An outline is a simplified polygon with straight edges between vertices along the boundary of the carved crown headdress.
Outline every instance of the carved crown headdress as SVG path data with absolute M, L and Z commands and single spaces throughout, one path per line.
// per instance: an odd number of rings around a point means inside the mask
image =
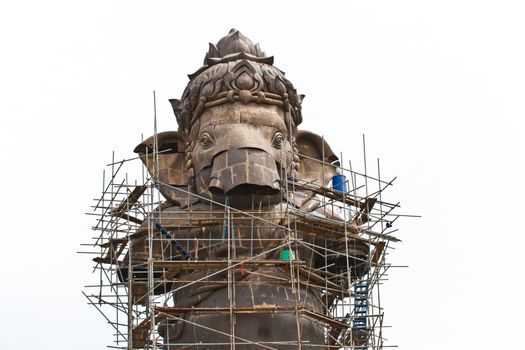
M 235 29 L 231 29 L 228 35 L 224 37 L 215 45 L 210 43 L 209 50 L 204 59 L 204 65 L 194 73 L 189 75 L 190 81 L 186 87 L 181 100 L 174 99 L 170 100 L 181 131 L 188 132 L 205 109 L 227 103 L 240 102 L 246 104 L 251 103 L 275 105 L 281 107 L 291 118 L 294 128 L 302 122 L 301 103 L 304 95 L 298 95 L 291 82 L 284 77 L 285 73 L 273 66 L 273 56 L 267 57 L 258 44 L 254 45 L 252 41 Z

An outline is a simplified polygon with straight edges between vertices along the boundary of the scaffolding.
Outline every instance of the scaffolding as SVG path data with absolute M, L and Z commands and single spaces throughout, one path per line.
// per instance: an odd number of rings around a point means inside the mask
M 87 286 L 83 293 L 90 304 L 96 308 L 114 331 L 114 343 L 107 347 L 123 349 L 213 349 L 221 346 L 233 349 L 249 345 L 255 348 L 276 349 L 286 345 L 290 348 L 353 349 L 379 349 L 392 346 L 385 343 L 383 332 L 384 309 L 381 303 L 381 286 L 391 265 L 386 259 L 393 243 L 398 242 L 393 225 L 403 214 L 396 213 L 400 205 L 383 200 L 384 193 L 396 179 L 386 181 L 381 178 L 379 159 L 374 177 L 368 173 L 364 151 L 364 172 L 353 171 L 351 162 L 332 164 L 311 158 L 323 167 L 337 167 L 339 177 L 327 186 L 311 181 L 306 181 L 284 174 L 281 186 L 282 202 L 276 207 L 255 205 L 249 210 L 238 210 L 227 202 L 219 203 L 199 196 L 186 188 L 172 187 L 188 198 L 186 208 L 169 209 L 159 190 L 160 185 L 171 187 L 149 173 L 138 158 L 115 161 L 114 156 L 103 176 L 102 193 L 95 201 L 90 214 L 96 217 L 93 240 L 83 245 L 87 253 L 93 254 L 94 272 L 98 282 Z M 288 315 L 297 319 L 297 328 L 290 331 L 289 339 L 257 341 L 239 336 L 235 329 L 246 315 Z M 248 305 L 237 297 L 240 290 L 269 280 L 292 291 L 287 305 Z M 214 306 L 180 301 L 181 295 L 189 298 L 187 290 L 202 290 L 207 288 L 224 289 L 226 301 Z M 200 329 L 216 336 L 194 342 L 169 342 L 177 336 L 167 334 L 182 329 L 183 325 Z M 300 323 L 307 322 L 323 332 L 325 338 L 317 343 L 307 340 Z M 222 315 L 230 320 L 227 325 L 212 326 L 198 322 L 202 315 Z M 305 196 L 313 203 L 308 209 L 294 203 Z M 127 178 L 130 168 L 132 173 L 142 168 L 142 177 L 132 181 Z M 142 240 L 143 248 L 140 252 L 131 242 Z M 259 231 L 272 232 L 270 236 L 258 235 Z M 310 157 L 304 154 L 295 154 L 302 160 Z M 317 296 L 316 307 L 308 299 Z M 154 160 L 159 153 L 155 150 L 149 159 Z M 209 253 L 221 249 L 221 255 Z M 202 207 L 194 208 L 197 199 Z

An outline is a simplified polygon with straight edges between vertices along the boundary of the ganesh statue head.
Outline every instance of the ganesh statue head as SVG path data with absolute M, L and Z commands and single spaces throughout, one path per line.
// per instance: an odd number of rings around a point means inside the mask
M 178 186 L 191 186 L 191 191 L 203 198 L 240 207 L 246 207 L 254 203 L 274 204 L 282 200 L 284 188 L 288 179 L 297 177 L 309 181 L 315 181 L 319 185 L 326 185 L 335 172 L 336 157 L 328 145 L 316 134 L 297 130 L 302 120 L 301 105 L 304 95 L 299 95 L 291 82 L 286 79 L 284 72 L 273 66 L 273 57 L 269 57 L 237 30 L 233 29 L 215 45 L 211 44 L 204 60 L 204 65 L 194 73 L 189 75 L 190 80 L 181 99 L 170 99 L 179 127 L 179 131 L 159 134 L 158 145 L 161 170 L 159 177 L 161 191 L 167 199 L 179 204 L 184 201 L 182 196 L 172 189 Z M 153 139 L 149 138 L 135 149 L 145 161 L 145 153 L 153 154 Z M 150 160 L 150 173 L 155 162 Z M 315 164 L 311 160 L 323 161 Z

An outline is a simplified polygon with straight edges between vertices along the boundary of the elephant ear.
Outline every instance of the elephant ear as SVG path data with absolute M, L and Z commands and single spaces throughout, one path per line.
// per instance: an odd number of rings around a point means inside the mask
M 159 192 L 170 202 L 183 207 L 189 205 L 188 200 L 192 202 L 199 201 L 186 193 L 188 182 L 188 172 L 185 166 L 185 156 L 186 134 L 179 132 L 169 131 L 157 134 L 158 154 L 158 158 L 153 155 L 155 140 L 154 136 L 150 137 L 137 146 L 134 150 L 139 156 L 147 168 L 150 175 L 154 176 L 156 167 L 158 170 Z M 156 166 L 156 159 L 158 159 L 158 166 Z
M 301 130 L 296 132 L 295 139 L 300 161 L 298 171 L 298 179 L 310 182 L 318 186 L 327 186 L 336 172 L 336 167 L 340 165 L 338 158 L 323 138 L 316 134 L 308 131 Z
M 297 151 L 299 154 L 298 181 L 305 182 L 318 186 L 327 187 L 336 172 L 336 167 L 340 165 L 338 158 L 334 153 L 331 148 L 322 137 L 309 131 L 299 130 L 294 135 Z M 296 196 L 294 202 L 298 207 L 302 207 L 306 203 L 313 204 L 308 200 L 315 196 L 313 192 L 305 190 L 300 196 Z M 313 207 L 306 210 L 308 211 L 313 209 Z

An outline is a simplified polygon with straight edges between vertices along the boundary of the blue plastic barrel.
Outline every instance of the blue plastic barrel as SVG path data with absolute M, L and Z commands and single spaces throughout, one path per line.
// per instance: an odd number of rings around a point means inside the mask
M 345 192 L 346 194 L 347 190 L 347 179 L 345 175 L 339 174 L 337 174 L 333 176 L 332 181 L 332 186 L 336 191 Z

